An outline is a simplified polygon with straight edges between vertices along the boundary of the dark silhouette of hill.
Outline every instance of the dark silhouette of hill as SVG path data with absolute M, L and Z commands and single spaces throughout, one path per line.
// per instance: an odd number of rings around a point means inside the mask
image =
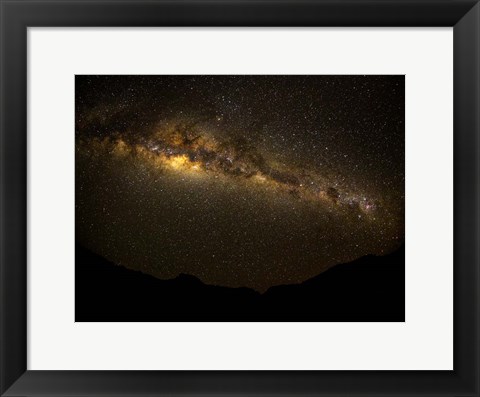
M 405 303 L 405 259 L 404 246 L 393 253 L 385 256 L 366 256 L 352 262 L 338 265 L 300 284 L 272 287 L 262 295 L 250 288 L 234 288 L 206 285 L 195 277 L 183 274 L 172 280 L 161 280 L 145 274 L 118 266 L 76 244 L 75 321 L 267 321 L 404 321 Z

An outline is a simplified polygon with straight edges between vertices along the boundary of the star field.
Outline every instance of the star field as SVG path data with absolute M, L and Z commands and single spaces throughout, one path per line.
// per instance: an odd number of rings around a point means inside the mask
M 368 254 L 386 255 L 404 241 L 404 76 L 76 76 L 76 238 L 84 245 L 115 263 L 165 279 L 184 273 L 194 275 L 206 283 L 234 287 L 244 286 L 263 291 L 274 285 L 298 283 L 316 275 L 329 267 Z

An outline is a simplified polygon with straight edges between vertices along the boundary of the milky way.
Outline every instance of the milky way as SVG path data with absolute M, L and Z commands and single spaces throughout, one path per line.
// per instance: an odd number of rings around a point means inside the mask
M 82 244 L 118 264 L 166 279 L 185 273 L 197 276 L 205 283 L 233 287 L 245 286 L 262 291 L 273 285 L 297 283 L 316 275 L 331 266 L 368 254 L 386 255 L 404 241 L 404 76 L 76 76 L 76 237 Z

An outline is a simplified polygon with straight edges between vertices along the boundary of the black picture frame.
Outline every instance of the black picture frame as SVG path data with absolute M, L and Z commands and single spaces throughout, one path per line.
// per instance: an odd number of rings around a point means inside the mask
M 73 395 L 95 396 L 118 395 L 326 395 L 441 396 L 479 396 L 479 312 L 479 194 L 480 6 L 477 0 L 344 0 L 330 1 L 295 0 L 227 1 L 197 0 L 174 1 L 146 0 L 99 1 L 77 0 L 1 0 L 1 113 L 0 117 L 1 179 L 0 235 L 1 295 L 0 300 L 1 330 L 0 394 L 5 397 L 22 396 Z M 341 26 L 451 26 L 454 32 L 454 371 L 447 371 L 142 371 L 27 371 L 27 85 L 27 28 L 36 26 Z

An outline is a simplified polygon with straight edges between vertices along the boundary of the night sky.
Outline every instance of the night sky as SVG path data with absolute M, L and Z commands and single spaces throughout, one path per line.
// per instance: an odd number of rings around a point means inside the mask
M 367 254 L 385 255 L 404 243 L 404 76 L 76 76 L 76 238 L 79 243 L 114 263 L 164 279 L 173 278 L 183 273 L 199 277 L 204 283 L 232 287 L 249 287 L 261 292 L 275 285 L 298 283 L 317 275 L 333 265 L 347 262 Z

